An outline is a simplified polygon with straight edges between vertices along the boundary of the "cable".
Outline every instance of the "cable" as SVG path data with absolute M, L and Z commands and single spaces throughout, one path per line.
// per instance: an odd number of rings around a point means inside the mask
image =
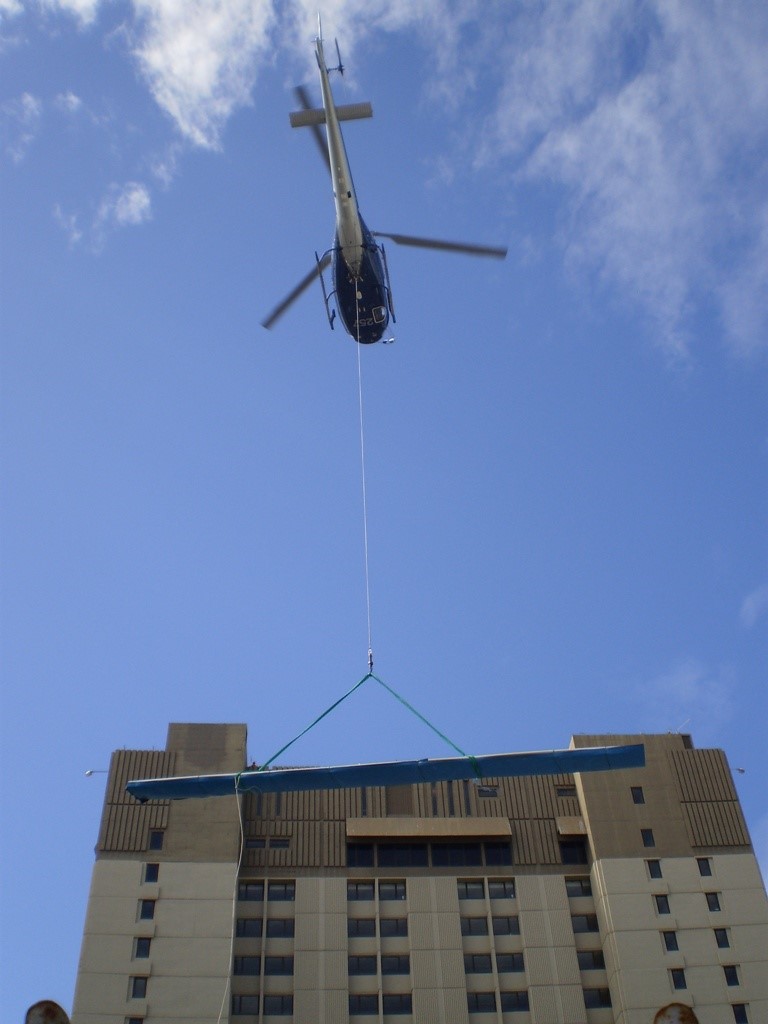
M 370 586 L 369 563 L 366 480 L 365 461 L 364 422 L 361 359 L 360 327 L 359 318 L 359 300 L 360 294 L 355 284 L 356 292 L 356 322 L 359 414 L 360 436 L 363 522 L 364 550 L 365 580 L 367 617 L 368 645 L 368 671 L 372 673 L 373 665 Z

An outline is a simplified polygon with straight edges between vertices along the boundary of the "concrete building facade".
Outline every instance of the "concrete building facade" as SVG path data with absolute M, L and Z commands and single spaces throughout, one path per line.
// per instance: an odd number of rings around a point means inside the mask
M 764 1024 L 768 1019 L 768 902 L 723 751 L 695 749 L 688 735 L 574 736 L 572 747 L 644 742 L 646 767 L 605 773 L 497 779 L 139 804 L 124 792 L 128 779 L 241 771 L 247 764 L 245 725 L 173 725 L 164 751 L 118 751 L 112 756 L 88 909 L 71 1024 L 261 1024 L 278 1017 L 301 1024 L 351 1024 L 394 1018 L 426 1024 L 651 1024 L 661 1009 L 675 1003 L 690 1008 L 699 1024 Z

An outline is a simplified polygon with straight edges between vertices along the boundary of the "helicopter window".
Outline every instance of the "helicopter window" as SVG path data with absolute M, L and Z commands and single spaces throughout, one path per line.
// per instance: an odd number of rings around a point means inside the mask
M 383 322 L 386 318 L 386 308 L 383 306 L 377 306 L 372 308 L 372 314 L 374 322 L 379 323 Z

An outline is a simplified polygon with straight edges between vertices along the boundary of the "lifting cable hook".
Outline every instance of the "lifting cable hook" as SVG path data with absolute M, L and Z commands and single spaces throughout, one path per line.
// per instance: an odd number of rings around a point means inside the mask
M 369 673 L 372 673 L 373 669 L 373 652 L 371 648 L 369 648 L 368 653 L 368 665 Z

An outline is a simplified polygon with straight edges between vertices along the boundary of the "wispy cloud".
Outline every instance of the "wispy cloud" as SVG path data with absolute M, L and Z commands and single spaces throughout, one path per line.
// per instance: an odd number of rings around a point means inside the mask
M 740 611 L 740 618 L 742 623 L 747 629 L 751 629 L 761 617 L 768 614 L 768 583 L 759 586 L 749 593 L 743 600 Z
M 700 742 L 714 742 L 722 726 L 732 718 L 734 711 L 735 684 L 734 673 L 730 668 L 721 667 L 713 671 L 696 659 L 685 659 L 643 684 L 633 687 L 636 701 L 642 706 L 643 730 L 657 732 L 694 731 Z
M 151 218 L 151 200 L 149 192 L 145 185 L 135 182 L 129 182 L 123 185 L 113 185 L 101 203 L 96 220 L 97 225 L 134 226 L 143 223 Z
M 42 113 L 42 101 L 38 98 L 26 92 L 19 97 L 4 103 L 0 109 L 0 113 L 3 138 L 3 149 L 15 164 L 21 162 L 39 131 Z
M 82 26 L 89 26 L 95 21 L 98 9 L 102 0 L 42 0 L 42 5 L 49 8 L 60 11 L 73 16 L 79 21 Z

